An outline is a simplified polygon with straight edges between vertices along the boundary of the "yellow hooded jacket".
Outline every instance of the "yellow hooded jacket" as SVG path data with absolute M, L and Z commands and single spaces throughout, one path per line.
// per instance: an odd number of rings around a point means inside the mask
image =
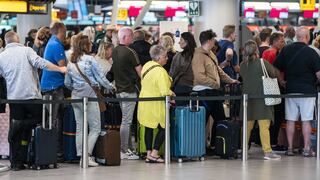
M 140 98 L 149 97 L 159 97 L 170 96 L 174 93 L 170 89 L 172 81 L 171 77 L 169 76 L 167 72 L 164 68 L 159 66 L 160 67 L 156 67 L 149 71 L 141 81 L 141 91 L 139 96 Z M 138 105 L 138 120 L 143 126 L 154 129 L 158 127 L 159 123 L 162 128 L 165 128 L 165 101 L 141 101 Z M 151 67 L 155 65 L 160 65 L 154 61 L 148 61 L 143 67 L 141 73 L 142 75 Z

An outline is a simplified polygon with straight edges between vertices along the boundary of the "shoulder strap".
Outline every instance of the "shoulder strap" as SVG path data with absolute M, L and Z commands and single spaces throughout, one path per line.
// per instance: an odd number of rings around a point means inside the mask
M 88 77 L 84 74 L 83 73 L 80 69 L 78 65 L 78 63 L 74 63 L 78 71 L 83 78 L 95 92 L 96 89 L 93 88 L 91 83 Z
M 209 57 L 214 63 L 216 66 L 219 66 L 217 63 L 209 54 L 205 53 L 205 55 Z
M 142 74 L 142 79 L 146 76 L 148 72 L 149 72 L 156 67 L 162 67 L 159 65 L 154 65 L 152 66 Z
M 263 75 L 267 78 L 269 78 L 269 75 L 265 66 L 264 61 L 261 57 L 260 59 L 261 67 L 262 67 Z

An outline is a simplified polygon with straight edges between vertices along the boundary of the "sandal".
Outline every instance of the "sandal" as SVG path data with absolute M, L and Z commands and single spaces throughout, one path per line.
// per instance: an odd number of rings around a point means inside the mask
M 289 147 L 286 152 L 286 155 L 289 156 L 294 156 L 294 154 L 293 149 L 289 149 Z
M 147 158 L 146 156 L 146 161 L 144 162 L 149 163 L 164 163 L 164 161 L 160 156 L 158 157 L 148 156 Z

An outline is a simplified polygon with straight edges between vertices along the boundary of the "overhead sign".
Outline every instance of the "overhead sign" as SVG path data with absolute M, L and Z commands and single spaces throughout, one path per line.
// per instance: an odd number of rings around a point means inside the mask
M 244 13 L 244 17 L 247 18 L 254 18 L 255 16 L 255 9 L 253 8 L 245 8 Z
M 47 14 L 48 10 L 48 6 L 46 2 L 45 1 L 39 2 L 32 2 L 25 0 L 26 1 L 12 0 L 0 0 L 0 13 L 15 13 L 34 14 Z
M 319 16 L 318 8 L 314 9 L 316 10 L 308 10 L 304 11 L 303 16 L 305 18 L 312 18 L 310 19 L 314 18 L 318 18 L 319 17 L 318 14 Z
M 200 16 L 200 2 L 198 1 L 189 1 L 189 8 L 188 10 L 189 16 Z
M 6 1 L 0 1 L 0 12 L 13 13 L 26 13 L 27 11 L 27 2 L 25 1 L 12 1 L 8 0 Z
M 126 21 L 128 17 L 128 10 L 124 8 L 119 8 L 118 13 L 117 20 L 124 21 Z
M 28 5 L 28 13 L 33 14 L 47 14 L 48 12 L 48 8 L 47 4 L 42 3 L 38 2 L 29 2 Z
M 315 8 L 315 2 L 316 4 L 315 0 L 300 0 L 300 9 L 304 11 L 307 10 L 314 10 Z

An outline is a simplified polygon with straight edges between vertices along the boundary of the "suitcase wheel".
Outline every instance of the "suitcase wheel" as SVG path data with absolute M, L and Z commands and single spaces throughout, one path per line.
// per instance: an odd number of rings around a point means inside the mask
M 233 155 L 234 160 L 235 159 L 238 159 L 238 154 L 236 150 Z
M 183 161 L 182 157 L 181 159 L 180 157 L 178 160 L 178 163 L 182 163 Z
M 204 161 L 206 159 L 203 157 L 199 157 L 200 162 L 201 161 Z

